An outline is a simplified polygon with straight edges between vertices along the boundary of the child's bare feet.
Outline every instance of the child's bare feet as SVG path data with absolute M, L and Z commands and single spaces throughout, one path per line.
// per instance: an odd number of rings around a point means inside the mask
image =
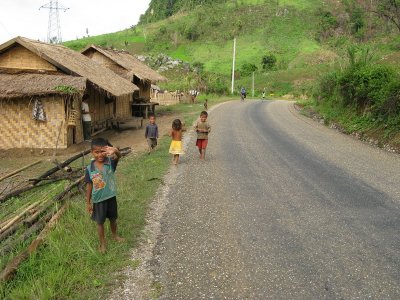
M 115 236 L 114 238 L 113 236 L 113 240 L 117 242 L 125 242 L 125 239 L 119 236 Z
M 106 246 L 103 244 L 102 243 L 99 247 L 98 251 L 102 254 L 104 254 L 106 251 Z

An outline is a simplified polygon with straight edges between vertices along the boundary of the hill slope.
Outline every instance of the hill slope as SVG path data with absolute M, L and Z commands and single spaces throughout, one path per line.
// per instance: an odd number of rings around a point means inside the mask
M 360 41 L 367 42 L 372 45 L 380 44 L 381 40 L 391 37 L 386 46 L 378 46 L 375 50 L 378 56 L 387 57 L 391 62 L 398 63 L 397 56 L 393 54 L 400 42 L 390 31 L 388 26 L 381 32 L 378 26 L 384 22 L 363 12 L 357 15 L 353 12 L 361 8 L 355 1 L 317 0 L 227 0 L 223 1 L 193 0 L 189 1 L 175 0 L 153 0 L 146 14 L 142 16 L 140 25 L 120 32 L 68 42 L 65 44 L 77 50 L 91 43 L 125 49 L 136 54 L 156 55 L 162 53 L 198 66 L 218 79 L 228 88 L 232 64 L 233 39 L 237 38 L 237 85 L 251 86 L 251 72 L 245 72 L 245 67 L 257 68 L 255 75 L 256 90 L 261 91 L 264 87 L 271 92 L 283 94 L 291 93 L 300 94 L 310 89 L 313 81 L 318 75 L 333 67 L 343 56 L 348 45 Z M 187 77 L 198 78 L 196 74 L 169 71 L 175 79 L 169 84 L 171 88 L 180 88 L 179 83 L 190 81 Z M 272 54 L 277 60 L 275 66 L 267 72 L 261 72 L 262 68 L 261 59 L 266 54 Z M 364 25 L 357 29 L 360 17 Z M 188 87 L 182 84 L 181 89 Z

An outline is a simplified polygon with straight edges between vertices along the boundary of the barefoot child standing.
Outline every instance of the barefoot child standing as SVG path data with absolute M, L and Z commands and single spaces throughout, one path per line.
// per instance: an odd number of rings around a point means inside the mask
M 158 127 L 156 123 L 155 122 L 155 115 L 153 114 L 152 113 L 149 117 L 149 124 L 147 124 L 145 132 L 145 138 L 147 139 L 148 145 L 148 154 L 149 154 L 154 150 L 157 145 L 158 133 Z
M 106 140 L 102 138 L 97 138 L 92 140 L 91 146 L 91 150 L 94 160 L 86 167 L 85 180 L 87 186 L 86 197 L 86 201 L 87 211 L 91 214 L 91 218 L 97 223 L 97 229 L 100 243 L 99 250 L 103 254 L 106 249 L 104 230 L 104 224 L 107 217 L 110 221 L 111 232 L 113 240 L 120 242 L 125 240 L 117 235 L 117 215 L 116 188 L 115 172 L 118 161 L 121 155 L 118 149 L 110 146 Z
M 200 120 L 196 123 L 195 128 L 195 129 L 197 133 L 197 137 L 196 146 L 198 147 L 200 155 L 200 159 L 204 160 L 205 158 L 206 149 L 208 144 L 208 135 L 211 131 L 211 127 L 207 121 L 208 115 L 207 111 L 202 111 L 200 115 Z
M 173 160 L 173 164 L 177 165 L 179 161 L 179 155 L 184 154 L 184 153 L 182 145 L 182 124 L 180 120 L 179 119 L 175 119 L 172 124 L 172 128 L 169 135 L 170 135 L 172 139 L 170 147 L 169 152 L 170 153 L 174 155 Z

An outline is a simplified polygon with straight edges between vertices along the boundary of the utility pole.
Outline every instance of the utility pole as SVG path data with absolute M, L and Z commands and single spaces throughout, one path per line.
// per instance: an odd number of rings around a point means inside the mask
M 253 70 L 252 77 L 252 97 L 254 98 L 255 93 L 254 88 L 255 90 L 255 73 Z
M 59 5 L 58 0 L 53 0 L 46 4 L 42 5 L 39 9 L 49 9 L 48 29 L 47 38 L 47 42 L 53 44 L 57 44 L 62 42 L 61 30 L 59 14 L 59 10 L 67 11 L 69 9 Z
M 234 39 L 233 56 L 232 73 L 232 80 L 231 93 L 234 94 L 234 87 L 235 71 L 235 66 L 236 50 L 236 38 Z

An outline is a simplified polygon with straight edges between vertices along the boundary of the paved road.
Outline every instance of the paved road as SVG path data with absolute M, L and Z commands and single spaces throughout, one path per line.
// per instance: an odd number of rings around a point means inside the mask
M 206 162 L 200 162 L 192 140 L 187 154 L 179 167 L 179 175 L 168 196 L 170 202 L 162 222 L 163 232 L 156 247 L 154 271 L 164 290 L 162 299 L 400 299 L 400 157 L 372 147 L 323 126 L 296 113 L 291 103 L 282 101 L 272 102 L 236 102 L 223 105 L 212 112 L 210 119 L 213 129 L 210 139 Z

